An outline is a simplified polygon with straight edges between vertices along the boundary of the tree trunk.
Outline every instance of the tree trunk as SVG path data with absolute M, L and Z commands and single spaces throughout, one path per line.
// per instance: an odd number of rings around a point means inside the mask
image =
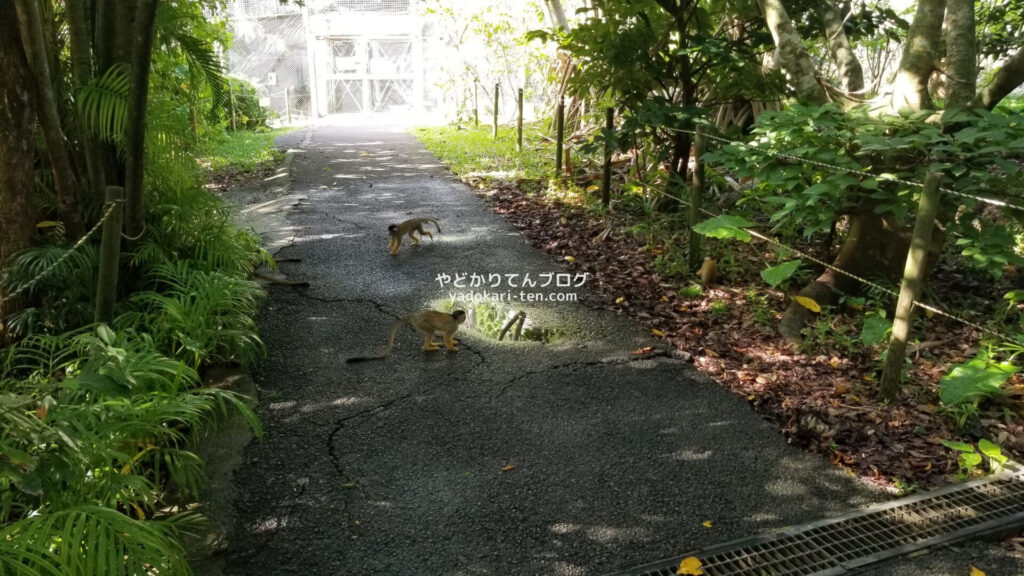
M 824 104 L 828 99 L 824 88 L 817 79 L 814 66 L 799 34 L 780 0 L 763 0 L 762 5 L 764 15 L 778 51 L 780 65 L 789 76 L 796 91 L 797 98 L 811 104 Z
M 88 26 L 84 0 L 65 0 L 66 18 L 70 40 L 70 52 L 75 89 L 79 93 L 92 78 L 93 73 L 91 45 L 89 41 Z M 79 121 L 83 153 L 85 157 L 89 182 L 88 189 L 92 192 L 93 202 L 102 202 L 105 195 L 105 180 L 103 166 L 103 155 L 98 143 L 84 127 L 85 123 L 80 116 Z
M 997 71 L 989 84 L 984 87 L 974 100 L 975 105 L 981 106 L 988 110 L 992 110 L 999 102 L 1019 86 L 1024 85 L 1024 48 L 1020 48 L 1013 56 L 1009 57 Z
M 864 80 L 862 67 L 851 45 L 843 27 L 843 19 L 841 14 L 832 2 L 822 2 L 817 8 L 826 32 L 828 46 L 837 66 L 844 90 L 853 93 L 861 92 L 864 88 Z
M 117 31 L 112 4 L 118 0 L 95 0 L 94 17 L 94 48 L 97 70 L 102 75 L 114 62 L 113 40 Z
M 76 182 L 59 114 L 51 76 L 40 13 L 37 0 L 17 0 L 15 4 L 23 44 L 32 72 L 36 92 L 38 115 L 54 179 L 54 185 L 62 217 L 65 221 L 68 232 L 73 240 L 85 233 L 84 225 L 78 209 Z
M 33 166 L 35 149 L 34 114 L 31 91 L 32 79 L 29 67 L 24 55 L 14 5 L 9 2 L 0 2 L 0 66 L 4 71 L 4 81 L 0 83 L 0 270 L 7 266 L 14 255 L 30 246 L 35 230 L 35 219 L 31 201 L 34 184 Z M 0 344 L 7 338 L 3 319 L 17 310 L 18 302 L 6 299 L 0 290 Z
M 568 31 L 568 25 L 564 10 L 560 0 L 546 0 L 546 4 L 550 15 L 555 24 L 563 31 Z
M 945 109 L 967 107 L 975 96 L 977 73 L 976 50 L 976 36 L 973 0 L 947 0 L 946 19 L 946 86 Z
M 134 19 L 134 39 L 132 47 L 130 89 L 127 109 L 125 147 L 126 166 L 125 187 L 125 231 L 130 238 L 138 238 L 143 230 L 144 211 L 143 206 L 145 122 L 151 57 L 154 32 L 154 21 L 158 0 L 140 0 Z
M 946 0 L 919 0 L 915 16 L 909 30 L 894 88 L 891 105 L 893 112 L 905 109 L 916 111 L 933 108 L 933 104 L 928 88 L 928 80 L 935 68 L 946 4 Z
M 920 293 L 925 278 L 928 272 L 928 250 L 932 244 L 931 239 L 939 206 L 938 186 L 942 176 L 937 173 L 929 173 L 926 177 L 925 186 L 921 194 L 915 225 L 910 247 L 907 253 L 903 277 L 897 305 L 895 310 L 891 337 L 887 352 L 880 385 L 882 398 L 894 401 L 901 387 L 906 350 L 912 318 L 913 305 Z
M 849 217 L 847 235 L 838 254 L 832 263 L 833 266 L 867 279 L 883 278 L 896 281 L 903 272 L 905 256 L 910 244 L 910 231 L 900 225 L 892 214 L 875 214 L 873 205 L 865 205 Z M 861 288 L 861 282 L 827 268 L 817 279 L 802 289 L 799 295 L 810 298 L 822 306 L 837 304 L 840 294 L 854 294 Z M 790 304 L 779 325 L 779 334 L 791 342 L 798 343 L 801 339 L 801 330 L 814 317 L 814 313 L 795 301 Z M 926 270 L 930 270 L 937 260 L 945 238 L 941 230 L 935 230 L 926 261 Z

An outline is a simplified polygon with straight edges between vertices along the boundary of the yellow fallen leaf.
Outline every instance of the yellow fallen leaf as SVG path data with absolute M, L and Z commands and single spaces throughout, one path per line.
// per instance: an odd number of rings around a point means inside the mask
M 710 521 L 706 521 L 702 523 L 703 526 L 707 528 L 711 528 L 712 526 L 712 522 Z
M 695 557 L 691 556 L 682 560 L 676 573 L 678 575 L 684 575 L 697 576 L 705 574 L 701 567 L 702 563 Z
M 576 259 L 572 256 L 565 256 L 564 259 L 566 261 L 571 263 Z
M 619 304 L 626 300 L 624 296 L 619 296 L 615 301 L 616 304 Z
M 566 224 L 567 223 L 567 219 L 565 217 L 561 217 L 560 219 L 560 223 L 562 224 Z
M 808 297 L 802 296 L 795 296 L 793 299 L 806 308 L 816 313 L 821 313 L 821 306 L 814 300 Z
M 934 312 L 932 310 L 928 309 L 925 310 L 925 315 L 927 318 L 931 318 L 934 316 Z
M 513 470 L 517 466 L 513 465 L 505 465 L 501 470 L 502 473 L 507 472 Z
M 668 302 L 669 300 L 670 299 L 666 296 L 662 296 L 660 300 L 660 301 L 664 302 Z
M 652 329 L 651 331 L 653 335 L 654 335 L 658 337 L 664 337 L 664 333 L 661 331 L 656 329 Z
M 589 192 L 593 192 L 599 190 L 599 187 L 596 185 L 591 185 L 587 187 L 586 187 L 585 191 L 589 193 Z
M 985 576 L 985 573 L 981 570 L 972 565 L 970 568 L 970 576 Z

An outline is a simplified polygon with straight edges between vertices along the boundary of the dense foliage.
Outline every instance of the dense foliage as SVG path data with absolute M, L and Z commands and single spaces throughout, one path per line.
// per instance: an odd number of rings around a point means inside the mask
M 0 273 L 0 294 L 18 293 L 17 307 L 4 310 L 0 347 L 0 573 L 82 575 L 104 574 L 191 573 L 178 539 L 183 531 L 201 529 L 201 515 L 169 507 L 167 493 L 195 499 L 203 484 L 203 464 L 192 450 L 193 439 L 227 410 L 241 410 L 257 433 L 260 426 L 241 395 L 202 384 L 201 372 L 211 364 L 250 364 L 264 353 L 254 318 L 264 293 L 251 279 L 254 268 L 269 259 L 252 233 L 235 228 L 227 205 L 202 187 L 208 175 L 199 155 L 222 157 L 233 113 L 237 128 L 264 128 L 268 117 L 251 86 L 225 77 L 217 53 L 227 36 L 223 20 L 211 17 L 220 2 L 160 2 L 154 18 L 144 146 L 144 209 L 141 235 L 128 239 L 118 230 L 116 302 L 110 322 L 95 322 L 101 255 L 107 248 L 96 233 L 76 247 L 75 219 L 91 226 L 112 209 L 102 198 L 87 193 L 96 174 L 92 158 L 103 157 L 106 184 L 123 184 L 125 164 L 130 164 L 129 111 L 134 90 L 126 53 L 115 54 L 105 69 L 102 44 L 93 46 L 97 72 L 83 79 L 74 58 L 83 54 L 81 43 L 53 53 L 56 113 L 65 119 L 67 153 L 78 159 L 73 174 L 81 190 L 75 207 L 62 200 L 53 184 L 55 150 L 43 136 L 52 126 L 38 125 L 28 137 L 35 147 L 35 188 L 29 191 L 37 233 L 29 238 L 4 236 L 0 241 L 29 245 L 13 256 Z M 42 3 L 46 29 L 68 26 L 76 34 L 78 3 Z M 278 158 L 262 149 L 253 154 L 264 162 Z M 223 161 L 219 169 L 236 168 Z

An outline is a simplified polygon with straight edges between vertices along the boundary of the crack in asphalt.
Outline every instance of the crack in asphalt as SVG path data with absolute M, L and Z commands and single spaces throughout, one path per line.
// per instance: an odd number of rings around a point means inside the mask
M 353 481 L 345 473 L 338 454 L 335 449 L 335 444 L 334 439 L 342 430 L 348 421 L 363 416 L 370 416 L 387 410 L 400 401 L 407 400 L 413 396 L 413 393 L 401 395 L 380 403 L 375 406 L 364 409 L 342 417 L 335 421 L 335 426 L 329 434 L 327 438 L 327 446 L 331 464 L 335 471 L 342 480 L 349 481 Z
M 381 313 L 392 317 L 398 320 L 404 319 L 403 317 L 386 309 L 386 305 L 375 300 L 366 298 L 332 298 L 316 296 L 308 294 L 297 293 L 296 295 L 300 298 L 312 300 L 324 303 L 345 303 L 368 304 L 373 306 Z

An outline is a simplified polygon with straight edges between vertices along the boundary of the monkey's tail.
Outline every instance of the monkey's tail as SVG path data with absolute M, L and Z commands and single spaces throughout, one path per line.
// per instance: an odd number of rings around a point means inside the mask
M 354 357 L 346 359 L 346 363 L 356 363 L 366 361 L 384 359 L 389 353 L 393 346 L 393 342 L 398 328 L 408 320 L 405 317 L 394 324 L 392 328 L 385 348 L 379 355 L 363 357 Z
M 427 218 L 425 219 L 433 223 L 434 223 L 438 233 L 441 233 L 440 227 L 438 221 L 435 219 L 431 218 Z

